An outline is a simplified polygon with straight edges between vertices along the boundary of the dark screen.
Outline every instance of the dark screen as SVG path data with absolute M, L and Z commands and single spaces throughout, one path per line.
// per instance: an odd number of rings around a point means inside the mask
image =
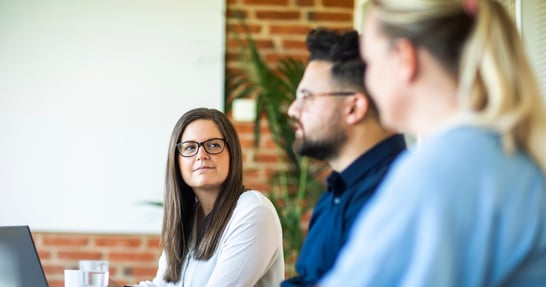
M 47 287 L 48 284 L 43 271 L 40 260 L 35 247 L 33 239 L 28 226 L 0 226 L 0 286 L 27 287 Z

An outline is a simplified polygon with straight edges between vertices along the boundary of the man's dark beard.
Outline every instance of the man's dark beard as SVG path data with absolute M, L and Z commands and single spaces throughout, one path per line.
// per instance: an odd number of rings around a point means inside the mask
M 347 138 L 347 135 L 344 130 L 340 130 L 338 129 L 330 136 L 325 139 L 314 141 L 307 139 L 305 135 L 301 138 L 296 138 L 295 142 L 293 147 L 297 154 L 301 156 L 307 156 L 323 161 L 327 161 L 338 156 L 340 150 Z

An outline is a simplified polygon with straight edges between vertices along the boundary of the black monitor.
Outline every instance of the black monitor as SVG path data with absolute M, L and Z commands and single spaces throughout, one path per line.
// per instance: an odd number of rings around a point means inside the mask
M 34 242 L 28 226 L 0 226 L 0 286 L 27 287 L 49 287 L 34 243 Z

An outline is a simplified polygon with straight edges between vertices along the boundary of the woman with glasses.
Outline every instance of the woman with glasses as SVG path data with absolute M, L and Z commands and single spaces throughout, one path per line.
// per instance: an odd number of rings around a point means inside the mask
M 163 226 L 161 236 L 163 252 L 160 258 L 156 277 L 153 281 L 141 282 L 139 286 L 185 286 L 189 287 L 218 286 L 278 286 L 284 275 L 284 267 L 281 225 L 277 214 L 271 202 L 258 191 L 246 189 L 243 185 L 242 155 L 240 143 L 236 131 L 224 113 L 212 109 L 198 108 L 189 111 L 180 118 L 173 131 L 169 146 L 166 178 Z

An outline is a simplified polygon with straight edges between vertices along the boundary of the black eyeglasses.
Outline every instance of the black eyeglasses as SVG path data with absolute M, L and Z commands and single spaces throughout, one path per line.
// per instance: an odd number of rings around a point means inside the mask
M 202 146 L 208 154 L 214 155 L 222 153 L 224 151 L 226 144 L 226 140 L 221 138 L 212 138 L 202 142 L 190 141 L 186 141 L 178 143 L 176 147 L 180 155 L 184 157 L 190 157 L 195 156 L 198 152 L 200 147 Z
M 349 96 L 354 94 L 357 92 L 332 92 L 314 93 L 304 90 L 298 90 L 296 93 L 296 101 L 298 105 L 299 109 L 300 108 L 302 107 L 304 102 L 314 96 Z

